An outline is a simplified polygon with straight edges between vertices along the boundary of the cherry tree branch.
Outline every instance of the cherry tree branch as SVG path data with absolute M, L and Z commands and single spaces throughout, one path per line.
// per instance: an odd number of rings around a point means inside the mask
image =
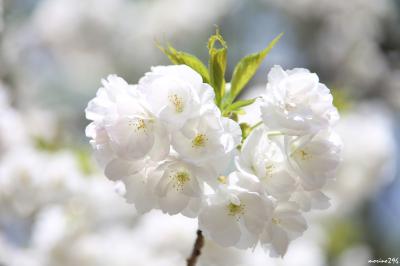
M 187 259 L 187 266 L 195 266 L 198 258 L 201 254 L 201 250 L 204 244 L 204 238 L 201 230 L 197 230 L 197 237 L 194 244 L 191 256 Z

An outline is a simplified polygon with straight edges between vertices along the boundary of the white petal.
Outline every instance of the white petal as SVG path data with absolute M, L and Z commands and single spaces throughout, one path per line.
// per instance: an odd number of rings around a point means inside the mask
M 136 159 L 140 158 L 144 156 L 149 152 L 152 147 L 154 143 L 154 135 L 151 128 L 147 129 L 140 128 L 138 129 L 135 123 L 139 123 L 137 119 L 133 121 L 128 118 L 121 118 L 113 125 L 107 126 L 107 130 L 109 134 L 111 140 L 111 144 L 116 153 L 123 158 L 128 159 Z M 150 123 L 145 121 L 144 121 L 144 123 Z
M 126 192 L 125 197 L 128 203 L 134 203 L 135 206 L 138 212 L 143 213 L 147 212 L 156 207 L 155 198 L 152 191 L 147 184 L 143 173 L 140 173 L 127 177 L 122 180 L 124 183 L 126 188 Z
M 191 218 L 196 218 L 198 215 L 201 208 L 203 204 L 203 199 L 199 197 L 200 198 L 191 198 L 188 205 L 181 213 L 185 216 Z
M 143 169 L 145 165 L 143 160 L 129 160 L 131 161 L 120 159 L 115 159 L 110 162 L 107 165 L 105 169 L 105 175 L 111 180 L 115 181 L 131 175 L 135 174 L 139 172 Z
M 282 257 L 286 254 L 288 247 L 290 241 L 287 234 L 282 229 L 278 227 L 274 227 L 274 228 L 271 232 L 271 237 L 272 251 L 271 255 L 273 256 L 278 255 Z
M 238 224 L 233 216 L 229 216 L 226 207 L 222 205 L 212 206 L 205 207 L 199 216 L 199 228 L 204 231 L 206 235 L 220 245 L 226 247 L 235 245 L 240 239 L 241 234 L 240 229 Z
M 159 205 L 161 210 L 171 215 L 177 214 L 187 207 L 191 198 L 178 191 L 174 189 L 170 189 L 167 194 L 163 197 L 160 197 L 158 200 Z
M 270 205 L 267 201 L 267 199 L 263 199 L 259 196 L 255 194 L 249 193 L 241 193 L 240 196 L 241 203 L 245 204 L 245 209 L 243 217 L 246 226 L 249 231 L 255 234 L 261 233 L 264 229 L 265 222 L 270 216 L 272 211 L 272 207 Z
M 150 151 L 149 156 L 155 161 L 159 161 L 166 158 L 170 151 L 170 137 L 167 132 L 165 128 L 160 125 L 156 125 L 155 132 L 155 139 L 154 144 L 151 150 Z

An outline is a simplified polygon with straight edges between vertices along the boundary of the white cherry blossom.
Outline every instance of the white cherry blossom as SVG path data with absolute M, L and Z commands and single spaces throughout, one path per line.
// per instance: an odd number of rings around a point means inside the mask
M 299 174 L 303 187 L 308 190 L 321 188 L 326 182 L 327 178 L 333 177 L 335 171 L 341 160 L 341 153 L 342 145 L 339 136 L 331 131 L 320 131 L 317 135 L 313 136 L 294 137 L 294 138 L 289 137 L 286 143 L 286 150 L 289 162 L 293 169 Z
M 126 160 L 117 158 L 108 163 L 105 169 L 105 174 L 110 180 L 122 182 L 125 186 L 125 192 L 124 196 L 128 203 L 133 203 L 135 206 L 138 212 L 144 213 L 152 209 L 157 207 L 157 199 L 154 190 L 155 185 L 152 179 L 149 178 L 150 175 L 154 175 L 157 164 L 148 159 L 138 160 Z
M 156 169 L 161 177 L 157 177 L 154 173 L 151 178 L 156 179 L 155 193 L 157 196 L 158 203 L 161 210 L 171 215 L 181 212 L 185 215 L 191 217 L 197 216 L 199 210 L 203 199 L 203 184 L 204 180 L 211 179 L 215 174 L 215 173 L 206 168 L 199 167 L 193 164 L 174 158 L 169 158 Z
M 240 142 L 241 131 L 239 125 L 235 122 L 227 118 L 221 118 L 220 112 L 217 110 L 208 110 L 200 116 L 188 120 L 184 125 L 181 130 L 172 135 L 172 144 L 175 150 L 183 157 L 188 160 L 196 162 L 202 162 L 210 160 L 212 158 L 221 157 L 235 149 Z
M 268 81 L 265 95 L 263 95 L 263 102 L 261 106 L 262 117 L 265 124 L 270 130 L 277 130 L 290 135 L 302 135 L 316 132 L 331 125 L 339 119 L 337 109 L 332 105 L 333 98 L 329 90 L 324 84 L 320 83 L 318 76 L 314 73 L 310 73 L 307 69 L 297 68 L 285 71 L 279 66 L 274 66 L 270 71 L 268 75 Z
M 99 89 L 95 98 L 89 102 L 86 113 L 87 118 L 94 121 L 87 128 L 86 132 L 88 136 L 92 138 L 91 142 L 93 146 L 100 154 L 109 153 L 114 153 L 119 157 L 126 159 L 138 159 L 146 155 L 156 158 L 163 158 L 168 154 L 169 148 L 169 139 L 163 126 L 158 122 L 156 117 L 149 111 L 142 100 L 142 95 L 137 91 L 136 86 L 128 85 L 122 78 L 112 75 L 107 80 L 103 80 L 103 87 Z
M 166 126 L 172 129 L 179 129 L 189 119 L 201 113 L 203 109 L 215 109 L 214 100 L 214 92 L 211 86 L 202 82 L 202 78 L 196 71 L 185 65 L 173 65 L 171 66 L 161 66 L 153 67 L 139 82 L 138 89 L 144 96 L 149 106 L 150 110 L 164 122 Z
M 302 235 L 305 230 L 307 229 L 307 225 L 306 221 L 299 211 L 297 205 L 289 202 L 282 203 L 278 203 L 275 207 L 264 231 L 260 237 L 260 242 L 263 247 L 270 251 L 270 256 L 283 256 L 286 252 L 290 241 Z
M 225 186 L 227 187 L 222 187 L 213 194 L 209 196 L 207 205 L 204 207 L 199 215 L 199 228 L 204 232 L 206 236 L 210 238 L 221 246 L 234 246 L 240 248 L 246 248 L 253 247 L 257 244 L 259 235 L 263 230 L 266 222 L 270 216 L 272 208 L 271 202 L 267 198 L 260 196 L 257 192 L 252 192 L 242 188 L 230 185 Z
M 330 205 L 330 201 L 329 197 L 319 190 L 304 190 L 300 184 L 292 194 L 290 198 L 290 201 L 292 201 L 296 203 L 302 211 L 306 212 L 315 209 L 320 210 L 326 209 L 331 206 Z
M 239 170 L 248 174 L 255 176 L 267 193 L 278 199 L 288 199 L 295 188 L 296 184 L 296 180 L 290 172 L 287 165 L 284 151 L 279 143 L 279 140 L 274 139 L 274 137 L 268 136 L 268 132 L 263 128 L 256 128 L 248 137 L 242 147 L 240 155 L 236 159 L 236 164 Z

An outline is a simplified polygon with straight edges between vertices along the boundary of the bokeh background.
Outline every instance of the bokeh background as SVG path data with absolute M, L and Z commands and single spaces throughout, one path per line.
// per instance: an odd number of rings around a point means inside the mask
M 308 214 L 309 229 L 302 238 L 294 241 L 284 259 L 272 259 L 259 248 L 249 251 L 221 248 L 207 241 L 199 265 L 296 265 L 319 266 L 328 265 L 347 266 L 368 265 L 368 259 L 400 258 L 400 183 L 399 176 L 400 118 L 400 1 L 392 0 L 217 0 L 0 0 L 0 266 L 98 266 L 184 265 L 195 237 L 196 221 L 180 216 L 169 217 L 156 211 L 138 217 L 134 208 L 118 196 L 119 189 L 105 178 L 90 155 L 90 147 L 84 133 L 85 124 L 84 109 L 100 85 L 100 79 L 113 72 L 134 83 L 154 65 L 168 64 L 167 58 L 155 47 L 156 41 L 163 43 L 169 42 L 178 49 L 193 53 L 207 61 L 206 41 L 218 25 L 229 46 L 227 79 L 229 80 L 235 63 L 246 54 L 261 50 L 280 32 L 286 33 L 268 57 L 246 92 L 253 95 L 264 90 L 268 68 L 277 63 L 285 68 L 306 67 L 319 74 L 321 81 L 331 88 L 342 117 L 337 129 L 344 141 L 344 161 L 338 172 L 337 182 L 331 183 L 326 193 L 332 198 L 330 210 Z

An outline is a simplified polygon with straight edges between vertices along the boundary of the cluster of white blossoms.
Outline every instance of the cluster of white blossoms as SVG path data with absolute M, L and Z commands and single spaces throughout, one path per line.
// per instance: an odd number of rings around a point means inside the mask
M 246 139 L 235 159 L 236 170 L 223 180 L 223 185 L 211 198 L 199 217 L 200 226 L 210 238 L 222 245 L 243 248 L 253 247 L 259 243 L 268 250 L 272 256 L 285 255 L 290 241 L 301 235 L 308 227 L 302 213 L 313 209 L 321 209 L 329 207 L 329 199 L 321 190 L 328 178 L 332 177 L 340 161 L 341 143 L 340 138 L 333 132 L 331 127 L 339 118 L 338 113 L 332 102 L 332 96 L 326 86 L 320 83 L 317 75 L 304 69 L 296 69 L 285 71 L 279 66 L 274 66 L 269 73 L 266 92 L 257 103 L 260 107 L 262 120 Z
M 129 85 L 122 78 L 112 75 L 103 81 L 103 87 L 99 89 L 96 97 L 90 102 L 86 111 L 87 118 L 94 121 L 87 127 L 87 135 L 92 138 L 91 142 L 101 162 L 105 164 L 105 174 L 109 179 L 124 182 L 127 201 L 134 203 L 138 211 L 145 212 L 155 208 L 172 215 L 180 213 L 190 217 L 196 217 L 204 204 L 205 182 L 217 190 L 218 184 L 216 177 L 222 174 L 232 160 L 241 139 L 241 133 L 239 124 L 223 116 L 214 103 L 214 92 L 211 86 L 202 82 L 201 76 L 185 65 L 176 66 L 161 66 L 155 67 L 141 79 L 137 85 Z
M 285 254 L 290 241 L 302 234 L 308 226 L 302 214 L 312 209 L 322 209 L 329 206 L 329 200 L 321 190 L 328 178 L 332 177 L 340 161 L 341 141 L 332 130 L 332 126 L 339 117 L 328 88 L 319 82 L 318 76 L 304 69 L 283 70 L 280 66 L 273 67 L 269 74 L 265 93 L 256 103 L 260 105 L 262 121 L 252 127 L 252 131 L 246 138 L 237 122 L 222 115 L 219 107 L 215 103 L 214 91 L 196 71 L 185 65 L 156 66 L 135 85 L 130 85 L 121 78 L 113 75 L 104 80 L 94 99 L 90 101 L 86 110 L 86 116 L 91 121 L 86 130 L 97 157 L 105 169 L 105 175 L 110 179 L 124 185 L 123 194 L 127 201 L 134 204 L 137 210 L 143 213 L 153 209 L 159 209 L 171 215 L 180 213 L 189 217 L 198 217 L 199 227 L 207 237 L 222 246 L 233 246 L 244 249 L 254 247 L 259 243 L 270 251 L 273 256 Z

